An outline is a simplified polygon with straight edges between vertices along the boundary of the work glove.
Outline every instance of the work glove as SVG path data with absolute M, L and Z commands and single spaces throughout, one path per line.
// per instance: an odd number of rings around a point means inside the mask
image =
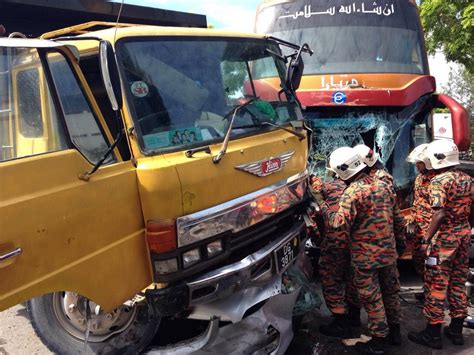
M 411 222 L 406 225 L 406 234 L 410 235 L 414 235 L 415 233 L 415 223 L 413 222 Z
M 310 190 L 312 196 L 314 201 L 320 206 L 324 203 L 325 196 L 325 188 L 324 183 L 319 177 L 313 176 L 312 175 L 310 182 L 311 183 Z

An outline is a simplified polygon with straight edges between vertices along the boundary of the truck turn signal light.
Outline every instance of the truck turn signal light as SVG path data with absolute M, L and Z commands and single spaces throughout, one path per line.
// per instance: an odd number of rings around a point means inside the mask
M 146 228 L 146 238 L 148 246 L 150 251 L 156 253 L 162 253 L 171 251 L 177 249 L 176 232 L 176 227 L 175 220 L 169 219 L 165 220 L 151 220 L 147 221 Z

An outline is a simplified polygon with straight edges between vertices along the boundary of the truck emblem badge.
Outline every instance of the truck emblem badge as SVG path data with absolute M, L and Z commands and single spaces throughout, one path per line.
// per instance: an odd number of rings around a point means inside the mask
M 294 155 L 295 151 L 288 151 L 277 156 L 241 165 L 235 166 L 236 169 L 241 170 L 260 177 L 264 177 L 281 170 L 285 167 L 292 156 Z

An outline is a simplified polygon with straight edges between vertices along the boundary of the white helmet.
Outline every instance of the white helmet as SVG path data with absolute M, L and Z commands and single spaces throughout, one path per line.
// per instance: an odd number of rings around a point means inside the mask
M 366 166 L 355 150 L 354 148 L 346 147 L 340 147 L 331 153 L 329 160 L 329 169 L 338 175 L 342 180 L 346 180 L 350 178 L 365 168 Z
M 427 148 L 429 144 L 425 143 L 423 143 L 414 148 L 410 153 L 406 159 L 407 162 L 415 163 L 418 162 L 422 162 L 424 163 L 427 170 L 431 170 L 433 168 L 431 164 L 430 160 L 427 155 Z
M 454 142 L 450 140 L 442 139 L 444 140 L 436 140 L 430 143 L 427 148 L 427 155 L 430 160 L 433 169 L 440 169 L 452 166 L 459 165 L 459 153 L 458 148 Z
M 355 150 L 362 160 L 367 166 L 371 167 L 376 163 L 379 158 L 379 155 L 370 148 L 363 144 L 361 144 L 354 147 Z

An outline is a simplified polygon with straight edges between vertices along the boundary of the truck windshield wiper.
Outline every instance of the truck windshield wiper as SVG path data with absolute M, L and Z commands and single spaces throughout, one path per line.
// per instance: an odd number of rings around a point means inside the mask
M 232 115 L 229 125 L 227 129 L 223 143 L 220 150 L 217 155 L 212 158 L 214 164 L 218 164 L 221 160 L 224 155 L 225 155 L 228 145 L 233 127 L 234 120 L 238 111 L 244 108 L 252 103 L 257 100 L 257 98 L 253 98 L 248 101 L 242 104 L 235 106 L 234 108 L 224 115 L 224 119 Z
M 284 126 L 264 121 L 266 122 L 261 122 L 256 124 L 241 126 L 235 127 L 232 129 L 241 129 L 252 128 L 256 128 L 264 126 L 269 126 L 281 129 L 287 132 L 291 133 L 299 138 L 300 141 L 306 138 L 304 134 L 294 130 L 288 128 Z

